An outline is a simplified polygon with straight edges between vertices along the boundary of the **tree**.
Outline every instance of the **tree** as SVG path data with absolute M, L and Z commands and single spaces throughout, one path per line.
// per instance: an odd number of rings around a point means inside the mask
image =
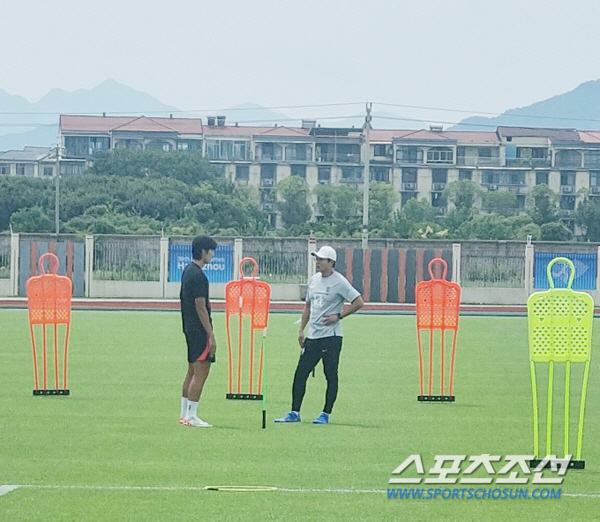
M 53 217 L 49 215 L 44 209 L 39 206 L 35 206 L 28 208 L 23 208 L 15 212 L 11 215 L 10 222 L 14 232 L 23 233 L 48 233 L 55 232 L 55 223 Z
M 506 217 L 512 215 L 518 207 L 517 198 L 514 193 L 506 191 L 493 191 L 485 194 L 484 200 L 485 206 L 490 212 L 499 214 Z
M 460 180 L 458 181 L 453 181 L 446 186 L 443 192 L 443 197 L 459 211 L 463 211 L 464 214 L 470 218 L 474 212 L 477 200 L 481 198 L 482 192 L 479 186 L 471 180 Z
M 534 187 L 532 194 L 534 202 L 534 208 L 531 214 L 533 221 L 540 226 L 548 223 L 557 222 L 559 218 L 560 214 L 558 203 L 558 197 L 546 184 L 541 184 Z
M 154 150 L 130 149 L 116 149 L 111 151 L 101 152 L 94 156 L 94 163 L 89 172 L 97 175 L 103 175 L 142 178 L 174 178 L 186 184 L 194 184 L 214 180 L 218 178 L 216 169 L 198 153 L 167 152 Z
M 563 224 L 558 222 L 554 222 L 552 223 L 546 223 L 541 226 L 541 240 L 546 241 L 567 241 L 571 240 L 572 236 L 572 232 Z
M 398 202 L 399 198 L 397 193 L 389 183 L 377 182 L 371 181 L 369 188 L 369 226 L 372 228 L 379 228 L 390 219 L 394 210 L 394 206 Z
M 584 229 L 585 239 L 588 241 L 596 242 L 600 241 L 600 205 L 586 197 L 577 207 L 575 214 L 576 223 Z
M 280 199 L 277 203 L 277 209 L 281 212 L 281 216 L 284 223 L 288 227 L 308 222 L 311 217 L 311 210 L 307 200 L 310 190 L 308 185 L 305 180 L 297 176 L 290 176 L 278 182 L 275 190 L 277 195 Z

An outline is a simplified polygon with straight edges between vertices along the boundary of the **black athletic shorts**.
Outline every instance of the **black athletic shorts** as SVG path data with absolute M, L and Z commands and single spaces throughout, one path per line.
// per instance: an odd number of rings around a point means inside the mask
M 188 357 L 188 362 L 193 363 L 199 360 L 208 349 L 206 334 L 202 331 L 190 331 L 184 332 L 186 338 Z M 212 363 L 216 362 L 215 353 L 211 354 L 205 355 L 206 359 L 205 360 Z

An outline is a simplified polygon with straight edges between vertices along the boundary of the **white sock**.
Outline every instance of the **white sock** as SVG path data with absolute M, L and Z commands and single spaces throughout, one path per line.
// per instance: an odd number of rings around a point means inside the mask
M 181 414 L 180 416 L 184 418 L 186 417 L 188 408 L 188 400 L 186 397 L 182 397 L 181 400 Z
M 197 417 L 197 414 L 198 402 L 194 402 L 188 399 L 188 403 L 187 418 L 196 417 Z

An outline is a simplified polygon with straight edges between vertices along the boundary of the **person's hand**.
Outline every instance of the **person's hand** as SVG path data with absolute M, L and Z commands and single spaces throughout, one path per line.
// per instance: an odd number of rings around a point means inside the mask
M 300 330 L 298 336 L 298 341 L 301 349 L 305 348 L 304 347 L 305 339 L 304 331 L 302 330 Z
M 340 320 L 339 314 L 332 314 L 324 316 L 324 321 L 326 325 L 330 325 L 334 324 Z
M 210 334 L 208 338 L 208 349 L 210 354 L 214 354 L 215 353 L 217 348 L 216 341 L 214 335 L 215 334 Z

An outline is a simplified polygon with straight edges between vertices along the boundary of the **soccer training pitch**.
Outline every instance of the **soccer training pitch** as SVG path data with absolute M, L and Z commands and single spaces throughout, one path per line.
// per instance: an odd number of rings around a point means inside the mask
M 271 314 L 267 343 L 268 427 L 261 431 L 261 402 L 227 400 L 227 352 L 223 313 L 214 313 L 218 345 L 217 357 L 200 403 L 199 413 L 214 429 L 195 429 L 178 425 L 181 385 L 187 366 L 178 312 L 103 312 L 77 311 L 73 312 L 69 362 L 70 397 L 32 397 L 33 377 L 27 311 L 1 310 L 0 319 L 0 486 L 19 485 L 16 489 L 0 496 L 0 520 L 111 520 L 224 519 L 247 520 L 282 519 L 329 520 L 544 518 L 594 518 L 600 511 L 600 324 L 595 324 L 583 448 L 586 470 L 568 472 L 561 486 L 548 486 L 561 489 L 560 500 L 388 499 L 387 489 L 392 473 L 409 455 L 421 454 L 426 471 L 434 465 L 434 455 L 528 454 L 532 452 L 532 411 L 526 317 L 462 317 L 459 332 L 455 376 L 456 403 L 418 403 L 418 355 L 414 316 L 356 314 L 344 321 L 345 340 L 340 365 L 340 390 L 330 425 L 316 426 L 311 422 L 322 410 L 325 386 L 321 364 L 308 382 L 301 424 L 275 425 L 272 420 L 290 410 L 292 378 L 298 356 L 297 335 L 299 314 Z M 277 492 L 219 492 L 202 490 L 206 485 L 246 485 L 277 486 Z M 406 486 L 402 487 L 475 487 L 479 486 Z M 556 433 L 560 447 L 562 430 Z

